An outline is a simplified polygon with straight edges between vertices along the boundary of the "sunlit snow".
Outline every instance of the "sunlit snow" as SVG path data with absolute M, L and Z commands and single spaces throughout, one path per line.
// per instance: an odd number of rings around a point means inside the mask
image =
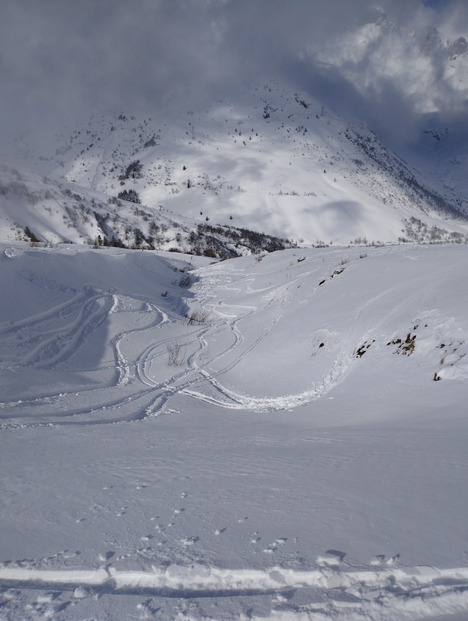
M 181 255 L 64 245 L 53 248 L 29 247 L 20 243 L 0 246 L 1 405 L 0 599 L 3 618 L 260 619 L 414 620 L 468 614 L 466 398 L 468 372 L 466 246 L 297 249 L 218 262 Z

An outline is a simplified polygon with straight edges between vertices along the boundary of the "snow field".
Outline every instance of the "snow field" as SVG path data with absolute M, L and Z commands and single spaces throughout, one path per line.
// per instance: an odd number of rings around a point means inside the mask
M 201 619 L 426 619 L 467 613 L 468 556 L 466 520 L 466 432 L 467 321 L 466 254 L 465 246 L 304 249 L 214 263 L 201 259 L 187 272 L 188 257 L 131 251 L 66 247 L 54 249 L 29 248 L 18 244 L 0 248 L 0 280 L 5 296 L 0 300 L 1 470 L 0 614 L 6 619 L 160 618 Z M 189 275 L 190 286 L 179 285 Z

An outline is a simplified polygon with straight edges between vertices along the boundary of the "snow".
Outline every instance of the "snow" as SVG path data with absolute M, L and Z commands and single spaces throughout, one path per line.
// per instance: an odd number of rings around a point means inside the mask
M 0 492 L 0 619 L 51 618 L 60 620 L 92 618 L 357 620 L 464 619 L 468 614 L 466 382 L 468 375 L 466 246 L 390 246 L 379 248 L 304 248 L 217 262 L 178 254 L 66 245 L 46 248 L 11 243 L 0 245 L 0 385 L 0 465 L 3 477 Z
M 28 192 L 12 198 L 11 180 L 0 181 L 9 191 L 0 193 L 0 240 L 20 239 L 14 225 L 28 226 L 45 240 L 77 240 L 76 227 L 80 234 L 79 241 L 94 240 L 99 231 L 93 216 L 96 200 L 104 204 L 100 215 L 112 214 L 106 224 L 124 240 L 125 226 L 114 224 L 112 216 L 116 211 L 120 220 L 125 217 L 133 227 L 139 215 L 127 204 L 123 210 L 106 201 L 124 190 L 138 192 L 146 213 L 137 225 L 147 234 L 148 220 L 160 214 L 161 207 L 192 227 L 207 222 L 242 227 L 295 240 L 310 245 L 319 242 L 346 245 L 357 240 L 385 243 L 407 236 L 404 221 L 413 217 L 423 221 L 429 229 L 436 226 L 449 233 L 459 233 L 464 239 L 468 230 L 466 220 L 453 218 L 466 210 L 466 140 L 455 130 L 446 129 L 442 140 L 435 139 L 434 121 L 428 121 L 428 129 L 417 150 L 407 148 L 400 153 L 391 153 L 364 122 L 337 113 L 304 93 L 293 93 L 287 85 L 275 82 L 238 93 L 235 100 L 216 101 L 206 110 L 189 110 L 177 120 L 96 116 L 61 132 L 35 150 L 27 141 L 16 147 L 16 165 L 47 177 L 49 187 L 39 178 Z M 56 183 L 61 184 L 54 195 L 32 210 L 27 201 L 31 196 L 41 196 Z M 54 215 L 48 214 L 49 235 L 38 215 L 46 206 Z M 134 178 L 125 171 L 137 161 L 143 168 Z M 64 195 L 65 188 L 81 197 L 78 205 Z M 75 216 L 71 223 L 69 211 L 62 213 L 64 197 Z M 18 214 L 19 203 L 27 213 Z

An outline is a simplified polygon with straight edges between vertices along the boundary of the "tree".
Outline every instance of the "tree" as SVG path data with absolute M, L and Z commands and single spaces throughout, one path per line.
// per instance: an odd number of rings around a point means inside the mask
M 131 189 L 129 190 L 124 190 L 119 193 L 118 196 L 119 199 L 138 204 L 142 203 L 138 194 L 135 190 Z
M 124 173 L 119 176 L 119 180 L 123 181 L 130 178 L 137 179 L 142 177 L 142 170 L 143 166 L 138 159 L 129 164 L 126 169 Z

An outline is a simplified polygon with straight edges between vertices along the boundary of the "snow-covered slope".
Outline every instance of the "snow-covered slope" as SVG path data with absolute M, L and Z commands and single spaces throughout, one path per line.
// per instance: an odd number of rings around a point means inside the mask
M 468 612 L 466 398 L 468 374 L 466 246 L 294 249 L 209 264 L 210 259 L 112 248 L 95 250 L 78 245 L 32 249 L 22 244 L 4 244 L 0 250 L 1 383 L 0 600 L 5 619 L 48 617 L 59 619 L 107 618 L 208 619 L 412 620 Z
M 152 211 L 163 208 L 202 223 L 208 221 L 256 230 L 310 244 L 321 243 L 348 244 L 355 241 L 390 242 L 408 238 L 407 225 L 411 218 L 422 221 L 428 230 L 438 227 L 448 233 L 434 234 L 433 240 L 450 238 L 450 231 L 466 235 L 467 223 L 458 219 L 466 209 L 466 176 L 448 174 L 451 168 L 466 169 L 466 144 L 459 144 L 456 165 L 444 158 L 444 167 L 434 156 L 422 157 L 406 152 L 404 160 L 384 147 L 373 132 L 361 122 L 340 115 L 302 93 L 293 93 L 277 83 L 255 88 L 238 98 L 239 103 L 226 100 L 215 102 L 206 110 L 189 110 L 184 118 L 143 120 L 122 114 L 117 118 L 95 117 L 44 142 L 35 151 L 24 143 L 17 146 L 17 159 L 36 173 L 91 189 L 114 199 L 121 193 L 131 193 Z M 414 234 L 413 240 L 430 242 L 430 236 L 418 238 Z M 433 142 L 433 133 L 421 135 Z
M 51 244 L 62 242 L 92 244 L 97 247 L 110 245 L 138 249 L 160 249 L 223 258 L 281 249 L 294 246 L 293 242 L 272 236 L 230 226 L 214 226 L 205 220 L 201 222 L 169 212 L 160 206 L 157 210 L 145 207 L 127 200 L 121 200 L 81 186 L 60 180 L 53 180 L 3 165 L 0 169 L 0 235 L 6 241 L 20 240 Z

